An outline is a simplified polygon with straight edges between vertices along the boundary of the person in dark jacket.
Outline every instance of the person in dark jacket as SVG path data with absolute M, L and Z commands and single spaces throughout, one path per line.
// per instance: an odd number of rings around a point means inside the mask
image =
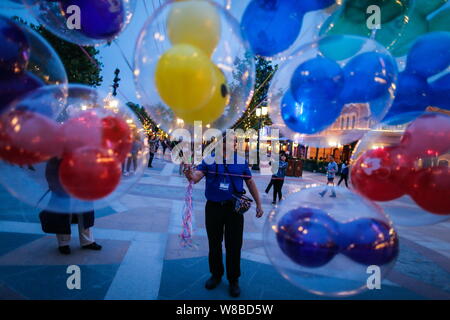
M 61 213 L 44 210 L 39 213 L 42 230 L 47 233 L 51 233 L 55 234 L 58 242 L 58 248 L 61 254 L 70 254 L 71 250 L 69 245 L 71 238 L 71 223 L 77 223 L 78 225 L 80 244 L 83 249 L 96 250 L 101 250 L 102 246 L 95 242 L 91 228 L 94 226 L 94 210 L 81 213 Z M 45 173 L 51 195 L 49 207 L 55 207 L 57 202 L 61 203 L 58 205 L 68 205 L 71 199 L 64 189 L 60 182 L 58 173 L 61 159 L 53 158 L 46 163 L 47 164 Z
M 272 176 L 272 183 L 274 188 L 273 193 L 273 200 L 272 204 L 276 204 L 276 199 L 278 195 L 278 201 L 281 201 L 282 197 L 282 188 L 283 186 L 286 173 L 286 168 L 288 167 L 288 163 L 286 162 L 287 158 L 283 153 L 280 157 L 280 160 L 278 170 L 276 174 Z
M 349 170 L 349 166 L 348 161 L 345 161 L 342 165 L 341 170 L 341 174 L 339 182 L 338 183 L 338 187 L 344 179 L 345 183 L 345 184 L 348 189 L 348 182 Z

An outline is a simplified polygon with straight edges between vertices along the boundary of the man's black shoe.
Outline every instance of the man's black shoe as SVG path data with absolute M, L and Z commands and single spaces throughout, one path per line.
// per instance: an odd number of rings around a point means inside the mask
M 58 247 L 58 249 L 61 254 L 68 255 L 71 253 L 71 250 L 69 245 L 65 245 L 67 246 L 62 246 Z
M 98 244 L 95 242 L 92 243 L 88 245 L 82 246 L 82 249 L 87 249 L 94 250 L 98 251 L 102 249 L 102 246 Z
M 217 278 L 217 277 L 212 276 L 206 281 L 205 286 L 205 288 L 209 290 L 215 289 L 220 283 L 221 282 L 221 278 Z
M 239 297 L 241 292 L 238 281 L 231 281 L 229 285 L 229 293 L 231 297 Z

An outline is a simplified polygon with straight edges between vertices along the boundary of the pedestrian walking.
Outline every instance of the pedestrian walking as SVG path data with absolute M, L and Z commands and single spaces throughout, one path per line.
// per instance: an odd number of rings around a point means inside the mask
M 273 186 L 274 187 L 273 194 L 273 200 L 272 204 L 276 204 L 276 199 L 278 195 L 278 201 L 281 201 L 282 197 L 282 188 L 283 186 L 286 173 L 286 169 L 288 166 L 286 155 L 281 154 L 277 173 L 276 174 L 272 176 Z
M 329 158 L 329 162 L 327 168 L 327 185 L 323 191 L 318 194 L 322 197 L 326 194 L 329 189 L 331 189 L 331 193 L 330 197 L 336 197 L 336 195 L 334 185 L 334 179 L 336 174 L 338 170 L 338 166 L 336 162 L 335 161 L 334 156 L 330 155 Z
M 150 155 L 148 164 L 148 168 L 152 168 L 152 164 L 155 154 L 157 151 L 158 140 L 156 136 L 157 135 L 151 135 L 149 138 L 149 151 Z
M 348 184 L 349 166 L 348 161 L 345 161 L 342 165 L 341 170 L 341 174 L 339 182 L 338 181 L 338 186 L 340 185 L 342 181 L 345 181 L 345 184 L 348 189 Z

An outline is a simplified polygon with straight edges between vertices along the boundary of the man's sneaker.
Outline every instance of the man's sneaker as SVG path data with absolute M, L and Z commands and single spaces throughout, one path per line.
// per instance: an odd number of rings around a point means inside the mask
M 220 283 L 221 282 L 221 278 L 216 277 L 212 276 L 206 281 L 205 286 L 205 288 L 209 290 L 215 289 Z
M 319 194 L 322 198 L 325 194 L 325 192 L 320 192 Z
M 329 195 L 331 196 L 329 197 L 336 198 L 336 194 L 331 194 L 333 195 Z
M 230 281 L 229 288 L 229 293 L 231 297 L 239 297 L 241 292 L 238 281 Z
M 67 246 L 62 246 L 58 247 L 58 249 L 61 254 L 68 255 L 71 253 L 71 250 L 69 245 L 65 245 Z
M 102 246 L 98 244 L 95 242 L 92 243 L 88 245 L 82 246 L 82 249 L 86 249 L 98 251 L 102 249 Z

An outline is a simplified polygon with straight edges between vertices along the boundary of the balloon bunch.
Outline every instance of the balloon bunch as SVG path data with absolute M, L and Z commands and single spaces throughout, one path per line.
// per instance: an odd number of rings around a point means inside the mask
M 400 73 L 398 79 L 397 94 L 393 104 L 385 118 L 386 120 L 402 113 L 408 112 L 423 111 L 429 106 L 439 107 L 445 109 L 450 109 L 450 73 L 440 74 L 450 67 L 450 32 L 433 32 L 420 37 L 413 45 L 408 54 L 406 67 L 404 71 Z
M 122 170 L 121 165 L 126 159 L 131 150 L 133 141 L 133 133 L 127 121 L 125 110 L 116 103 L 111 104 L 106 95 L 102 95 L 94 89 L 81 85 L 70 85 L 68 88 L 64 86 L 47 86 L 36 90 L 12 106 L 0 116 L 0 158 L 8 163 L 16 165 L 38 165 L 53 158 L 62 159 L 59 169 L 59 179 L 66 192 L 77 199 L 90 201 L 104 198 L 113 192 L 120 182 Z
M 299 192 L 290 194 L 274 211 L 269 214 L 264 230 L 264 238 L 266 251 L 270 260 L 282 275 L 294 284 L 315 294 L 345 296 L 355 294 L 366 289 L 367 273 L 367 267 L 377 265 L 383 278 L 393 266 L 399 253 L 399 238 L 389 218 L 376 206 L 359 195 L 345 188 L 335 187 L 335 197 L 321 197 L 324 186 L 305 188 Z
M 304 134 L 314 134 L 322 131 L 334 123 L 341 113 L 345 104 L 353 103 L 367 103 L 385 98 L 391 95 L 395 85 L 397 69 L 395 63 L 388 54 L 381 52 L 365 52 L 357 55 L 341 66 L 337 61 L 326 57 L 319 53 L 316 57 L 301 63 L 295 70 L 290 81 L 290 87 L 285 94 L 281 102 L 281 116 L 285 123 L 292 131 Z
M 58 84 L 67 83 L 67 77 L 61 61 L 52 48 L 38 34 L 26 27 L 22 26 L 8 18 L 0 16 L 0 43 L 2 43 L 0 50 L 0 113 L 4 110 L 15 100 L 19 99 L 28 93 L 46 84 Z
M 358 263 L 366 265 L 381 265 L 392 262 L 398 256 L 398 238 L 394 229 L 383 221 L 371 218 L 359 218 L 346 223 L 340 224 L 322 210 L 301 207 L 286 213 L 279 221 L 276 235 L 278 243 L 282 251 L 291 259 L 300 265 L 312 268 L 321 267 L 331 261 L 337 254 L 341 253 Z
M 23 0 L 30 12 L 40 23 L 57 36 L 67 41 L 82 45 L 96 45 L 114 40 L 125 28 L 129 23 L 133 14 L 136 5 L 135 0 L 56 0 L 47 1 Z
M 258 55 L 266 57 L 273 57 L 287 50 L 294 44 L 300 33 L 302 28 L 304 16 L 309 12 L 325 9 L 335 4 L 335 0 L 316 0 L 302 1 L 280 0 L 252 0 L 248 4 L 242 16 L 241 23 L 241 28 L 250 43 L 252 50 Z
M 172 109 L 176 116 L 191 124 L 195 121 L 201 121 L 205 123 L 209 123 L 217 119 L 223 112 L 225 107 L 229 102 L 229 92 L 224 74 L 210 59 L 220 39 L 221 27 L 220 17 L 215 7 L 206 1 L 186 1 L 173 4 L 167 20 L 167 30 L 169 38 L 173 46 L 160 57 L 155 70 L 155 82 L 157 90 L 162 100 Z
M 438 11 L 446 2 L 446 0 L 419 0 L 415 1 L 409 0 L 373 0 L 369 1 L 349 0 L 344 2 L 340 9 L 333 14 L 323 25 L 320 32 L 321 35 L 355 35 L 368 37 L 373 34 L 374 39 L 381 43 L 384 46 L 396 57 L 404 56 L 418 37 L 428 32 L 439 31 L 448 31 L 448 24 L 444 22 L 449 19 L 450 9 Z M 356 47 L 349 51 L 350 55 L 356 53 L 360 48 Z M 369 13 L 368 8 L 374 8 Z
M 351 181 L 356 191 L 371 200 L 385 202 L 397 199 L 407 194 L 414 200 L 417 205 L 427 212 L 440 215 L 450 215 L 450 171 L 446 157 L 450 150 L 450 117 L 444 114 L 436 113 L 426 113 L 409 123 L 400 138 L 399 143 L 388 143 L 387 136 L 381 136 L 377 139 L 370 139 L 375 147 L 365 151 L 369 146 L 363 140 L 356 153 L 355 162 L 351 169 Z M 377 147 L 377 140 L 382 145 Z

